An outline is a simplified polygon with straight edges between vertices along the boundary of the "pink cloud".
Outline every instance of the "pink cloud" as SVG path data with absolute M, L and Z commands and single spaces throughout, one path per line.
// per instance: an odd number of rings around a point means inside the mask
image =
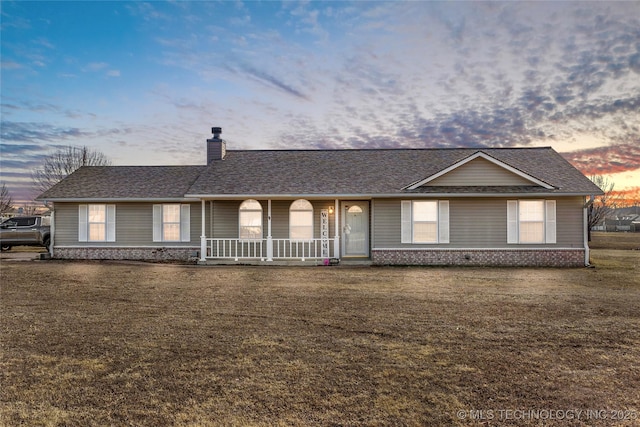
M 621 144 L 574 151 L 567 153 L 561 153 L 564 158 L 586 175 L 611 174 L 635 170 L 640 168 L 640 146 L 636 144 Z

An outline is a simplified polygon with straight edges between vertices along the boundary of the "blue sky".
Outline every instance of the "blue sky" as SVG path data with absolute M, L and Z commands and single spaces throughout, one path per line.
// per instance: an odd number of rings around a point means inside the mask
M 103 151 L 116 165 L 204 164 L 206 142 L 212 126 L 221 126 L 229 149 L 448 147 L 553 147 L 584 172 L 610 174 L 619 189 L 640 189 L 640 2 L 125 2 L 1 2 L 2 124 L 1 178 L 17 201 L 30 199 L 31 174 L 44 157 L 60 146 L 83 145 Z

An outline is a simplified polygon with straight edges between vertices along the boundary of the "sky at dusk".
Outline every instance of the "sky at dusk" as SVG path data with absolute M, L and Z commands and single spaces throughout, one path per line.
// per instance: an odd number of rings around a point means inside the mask
M 205 164 L 205 140 L 211 137 L 211 126 L 221 126 L 228 149 L 289 149 L 495 147 L 552 147 L 586 174 L 609 174 L 618 189 L 634 193 L 640 201 L 640 2 L 95 2 L 1 2 L 1 178 L 17 202 L 34 198 L 31 174 L 54 149 L 68 145 L 87 146 L 105 153 L 115 165 L 166 165 Z

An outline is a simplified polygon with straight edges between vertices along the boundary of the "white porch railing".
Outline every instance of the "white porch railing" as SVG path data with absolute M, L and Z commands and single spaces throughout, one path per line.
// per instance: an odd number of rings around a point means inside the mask
M 250 240 L 244 239 L 218 239 L 206 238 L 207 244 L 206 259 L 232 259 L 236 260 L 243 259 L 254 259 L 264 260 L 266 254 L 265 245 L 265 241 L 261 239 Z
M 249 260 L 302 260 L 313 260 L 331 258 L 335 257 L 334 252 L 334 239 L 293 240 L 289 239 L 255 239 L 221 238 L 223 239 L 206 238 L 206 259 Z

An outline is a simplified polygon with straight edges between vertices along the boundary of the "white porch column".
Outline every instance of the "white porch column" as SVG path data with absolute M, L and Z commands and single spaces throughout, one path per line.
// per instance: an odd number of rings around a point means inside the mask
M 272 226 L 271 219 L 272 213 L 271 198 L 268 201 L 268 232 L 266 245 L 267 257 L 267 261 L 273 261 L 273 247 L 272 230 Z
M 206 253 L 206 221 L 205 216 L 206 212 L 205 205 L 205 201 L 203 198 L 201 201 L 201 234 L 200 261 L 204 262 L 206 258 L 205 259 Z
M 334 220 L 334 227 L 335 231 L 334 242 L 334 258 L 340 258 L 340 225 L 339 204 L 339 200 L 336 198 L 335 203 L 334 213 L 335 211 Z

